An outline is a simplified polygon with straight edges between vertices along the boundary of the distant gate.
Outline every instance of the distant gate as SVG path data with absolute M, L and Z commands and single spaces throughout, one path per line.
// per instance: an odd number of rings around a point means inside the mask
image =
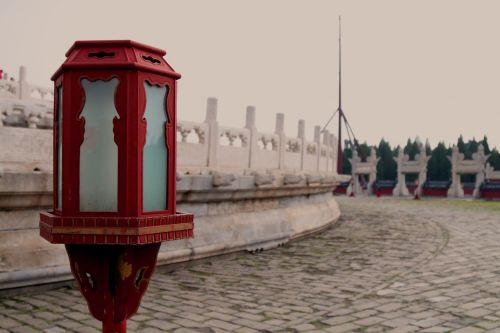
M 376 179 L 377 175 L 377 163 L 380 158 L 377 158 L 375 149 L 372 147 L 369 155 L 366 162 L 362 162 L 356 150 L 353 150 L 353 155 L 351 159 L 349 159 L 352 167 L 352 187 L 351 191 L 356 195 L 363 194 L 363 189 L 360 183 L 359 177 L 362 176 L 368 175 L 368 182 L 366 185 L 366 195 L 372 194 L 372 186 Z
M 420 153 L 415 155 L 415 160 L 410 160 L 408 154 L 404 154 L 402 149 L 399 150 L 399 155 L 393 159 L 397 162 L 397 183 L 393 191 L 393 196 L 407 196 L 411 194 L 407 187 L 405 175 L 407 174 L 418 174 L 418 181 L 417 186 L 413 191 L 420 196 L 422 193 L 422 188 L 427 179 L 427 164 L 430 158 L 426 153 L 425 148 L 420 143 L 419 149 Z
M 448 157 L 452 164 L 452 173 L 451 171 L 452 181 L 451 185 L 448 191 L 448 197 L 456 197 L 460 198 L 464 197 L 464 189 L 462 185 L 460 175 L 471 174 L 476 175 L 472 196 L 476 198 L 480 197 L 480 188 L 485 179 L 486 163 L 490 155 L 485 155 L 484 150 L 484 146 L 480 144 L 477 152 L 472 155 L 472 160 L 465 160 L 464 154 L 460 153 L 458 147 L 454 146 L 452 150 L 452 156 Z

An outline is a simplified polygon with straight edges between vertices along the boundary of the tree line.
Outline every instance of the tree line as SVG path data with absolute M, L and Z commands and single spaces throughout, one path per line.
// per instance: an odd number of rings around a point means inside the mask
M 414 160 L 416 154 L 420 153 L 420 140 L 417 138 L 413 140 L 409 139 L 404 147 L 398 146 L 392 148 L 389 142 L 383 139 L 375 147 L 377 155 L 380 159 L 377 165 L 377 180 L 395 180 L 397 176 L 397 164 L 394 159 L 399 153 L 400 149 L 403 149 L 404 153 L 409 155 L 410 160 Z M 450 180 L 451 176 L 451 163 L 448 158 L 452 153 L 452 146 L 448 146 L 443 142 L 439 142 L 433 149 L 427 141 L 423 146 L 428 156 L 431 156 L 427 166 L 427 180 L 444 181 Z M 488 160 L 489 164 L 496 170 L 500 170 L 500 153 L 496 147 L 491 150 L 486 135 L 482 140 L 478 141 L 474 138 L 465 142 L 462 135 L 457 139 L 457 146 L 460 152 L 464 154 L 465 159 L 471 159 L 473 153 L 477 152 L 479 145 L 482 144 L 487 155 L 491 154 Z M 346 142 L 343 157 L 343 174 L 351 174 L 351 165 L 348 159 L 352 158 L 352 152 L 353 146 L 348 142 Z M 365 142 L 358 145 L 358 156 L 365 162 L 370 153 L 371 146 Z M 465 175 L 461 177 L 463 182 L 473 182 L 476 176 L 472 175 Z M 418 175 L 407 175 L 407 181 L 414 181 Z

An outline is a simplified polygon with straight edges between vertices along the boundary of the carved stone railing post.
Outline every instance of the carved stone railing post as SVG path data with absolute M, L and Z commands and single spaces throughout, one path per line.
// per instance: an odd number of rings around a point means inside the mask
M 351 165 L 351 169 L 352 185 L 351 192 L 357 195 L 358 194 L 362 193 L 359 180 L 359 174 L 356 173 L 358 166 L 361 162 L 361 158 L 358 155 L 357 149 L 353 149 L 352 154 L 352 158 L 348 159 Z
M 20 66 L 19 73 L 19 88 L 18 95 L 19 99 L 23 100 L 24 99 L 29 99 L 30 95 L 30 88 L 28 83 L 26 79 L 26 67 L 24 66 Z M 36 129 L 36 125 L 35 124 L 35 127 L 31 127 Z
M 254 106 L 247 106 L 246 113 L 246 122 L 245 127 L 250 131 L 249 146 L 249 163 L 248 168 L 254 168 L 255 164 L 256 154 L 258 147 L 258 133 L 257 129 L 255 125 L 256 117 L 256 110 Z
M 304 170 L 305 158 L 307 150 L 306 149 L 305 130 L 305 121 L 303 120 L 299 120 L 298 125 L 298 134 L 297 136 L 301 143 L 301 157 L 300 170 Z
M 460 153 L 458 148 L 455 144 L 452 149 L 452 156 L 447 156 L 452 165 L 451 175 L 452 181 L 449 189 L 447 195 L 449 197 L 455 197 L 462 198 L 464 197 L 464 193 L 461 182 L 460 175 L 457 170 L 459 160 L 464 160 L 464 155 Z
M 405 160 L 409 160 L 409 156 L 407 154 L 406 157 L 402 148 L 400 148 L 397 157 L 393 157 L 397 164 L 397 182 L 393 190 L 393 196 L 407 196 L 409 195 L 409 191 L 406 185 L 405 176 L 403 172 L 403 163 Z
M 418 155 L 418 159 L 419 167 L 420 171 L 418 177 L 418 186 L 415 190 L 419 197 L 422 195 L 423 187 L 427 179 L 427 169 L 428 161 L 430 160 L 431 156 L 427 156 L 426 150 L 424 146 L 421 144 L 419 146 L 420 154 Z
M 329 156 L 330 163 L 330 167 L 328 171 L 333 172 L 337 171 L 336 170 L 336 155 L 335 142 L 335 138 L 334 134 L 330 134 L 329 139 L 329 144 L 331 152 L 331 153 Z
M 377 157 L 376 151 L 374 147 L 372 147 L 370 151 L 370 155 L 367 159 L 368 162 L 370 166 L 369 181 L 367 188 L 367 190 L 368 194 L 372 194 L 372 188 L 374 183 L 375 183 L 377 176 L 377 166 L 378 162 L 380 159 L 380 157 Z
M 211 97 L 207 99 L 206 117 L 205 121 L 208 125 L 208 150 L 207 167 L 217 167 L 217 154 L 219 143 L 219 126 L 217 120 L 217 98 Z
M 479 198 L 481 197 L 481 193 L 480 188 L 485 179 L 485 170 L 487 163 L 488 160 L 491 155 L 490 154 L 486 155 L 485 152 L 484 146 L 481 144 L 479 144 L 477 152 L 472 155 L 473 159 L 480 168 L 476 174 L 476 178 L 475 187 L 473 193 L 473 197 L 475 198 Z
M 330 165 L 330 161 L 328 157 L 329 153 L 329 138 L 330 134 L 328 130 L 325 130 L 323 134 L 323 145 L 327 147 L 320 147 L 320 156 L 323 156 L 323 158 L 326 160 L 326 165 L 324 170 L 321 170 L 321 164 L 319 171 L 328 171 Z M 323 150 L 324 149 L 326 149 L 324 157 L 323 155 Z
M 276 115 L 276 119 L 275 132 L 279 137 L 279 144 L 278 148 L 279 156 L 279 168 L 280 170 L 285 169 L 285 155 L 286 149 L 285 144 L 284 121 L 284 114 L 282 113 L 277 113 Z
M 317 147 L 316 152 L 316 171 L 319 171 L 320 167 L 320 163 L 321 149 L 320 137 L 321 127 L 317 125 L 317 126 L 314 127 L 314 142 L 315 142 Z

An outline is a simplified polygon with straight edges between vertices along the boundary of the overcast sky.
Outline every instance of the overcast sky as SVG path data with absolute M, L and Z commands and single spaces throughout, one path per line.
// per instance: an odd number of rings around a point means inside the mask
M 184 77 L 179 81 L 178 102 L 179 119 L 197 121 L 204 120 L 206 97 L 213 96 L 219 98 L 219 120 L 222 125 L 244 126 L 246 105 L 255 105 L 257 109 L 257 126 L 261 131 L 270 132 L 274 130 L 275 113 L 284 112 L 287 135 L 296 135 L 298 119 L 306 119 L 306 136 L 312 139 L 313 125 L 323 125 L 338 106 L 338 43 L 338 15 L 342 15 L 343 29 L 343 107 L 358 138 L 375 144 L 383 137 L 395 145 L 405 143 L 408 137 L 428 138 L 433 146 L 439 141 L 453 144 L 460 133 L 467 139 L 487 135 L 492 146 L 500 146 L 500 1 L 420 0 L 416 1 L 248 0 L 222 0 L 136 1 L 0 0 L 0 67 L 16 77 L 19 65 L 27 65 L 29 82 L 51 87 L 50 76 L 64 60 L 64 55 L 74 40 L 95 39 L 132 39 L 167 50 L 166 60 Z

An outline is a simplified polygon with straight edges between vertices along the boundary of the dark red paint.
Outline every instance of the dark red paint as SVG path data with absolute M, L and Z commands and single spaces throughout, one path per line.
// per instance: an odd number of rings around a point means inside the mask
M 59 95 L 55 94 L 54 109 L 54 211 L 41 213 L 40 224 L 40 235 L 50 242 L 66 244 L 72 271 L 93 315 L 103 322 L 103 332 L 109 333 L 126 332 L 126 320 L 136 312 L 154 269 L 159 248 L 162 241 L 193 237 L 193 215 L 176 212 L 176 80 L 181 77 L 163 58 L 165 51 L 139 43 L 126 41 L 77 41 L 66 54 L 67 59 L 52 77 L 56 89 L 63 87 L 62 106 L 62 196 L 61 208 L 57 207 L 58 184 L 58 102 Z M 114 140 L 118 148 L 118 208 L 116 212 L 79 212 L 80 148 L 84 140 L 85 122 L 81 115 L 85 102 L 85 95 L 81 83 L 82 79 L 95 80 L 109 80 L 114 78 L 119 80 L 114 99 L 118 116 L 113 121 Z M 147 125 L 144 119 L 146 100 L 144 85 L 146 81 L 153 85 L 168 86 L 166 105 L 167 119 L 165 141 L 168 153 L 167 185 L 168 183 L 166 211 L 143 212 L 143 154 Z

